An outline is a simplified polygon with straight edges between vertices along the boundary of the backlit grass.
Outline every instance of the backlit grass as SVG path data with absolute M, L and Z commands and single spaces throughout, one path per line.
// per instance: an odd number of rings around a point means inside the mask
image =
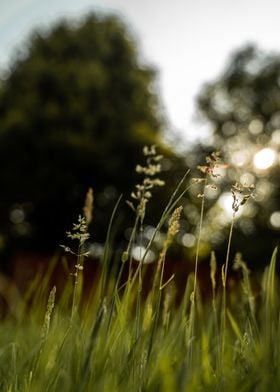
M 0 390 L 13 392 L 20 391 L 33 392 L 44 391 L 161 391 L 280 391 L 280 333 L 279 282 L 276 273 L 277 250 L 273 253 L 270 264 L 264 271 L 258 294 L 253 292 L 248 269 L 240 254 L 230 260 L 230 249 L 236 209 L 244 205 L 251 194 L 242 190 L 240 200 L 235 193 L 241 189 L 233 188 L 233 219 L 229 234 L 228 248 L 224 265 L 218 267 L 213 252 L 211 256 L 209 280 L 212 287 L 208 300 L 201 301 L 199 281 L 197 277 L 199 248 L 196 253 L 195 269 L 185 282 L 184 294 L 178 299 L 173 275 L 164 282 L 165 257 L 179 228 L 181 209 L 180 202 L 188 187 L 186 174 L 173 193 L 164 211 L 153 236 L 136 267 L 131 255 L 131 250 L 137 231 L 141 231 L 151 190 L 150 185 L 160 184 L 159 180 L 152 178 L 151 164 L 160 160 L 153 149 L 146 151 L 148 159 L 146 167 L 137 168 L 151 180 L 143 182 L 130 205 L 135 210 L 135 223 L 128 246 L 114 268 L 108 268 L 111 255 L 111 232 L 120 199 L 114 209 L 110 223 L 99 277 L 91 292 L 82 298 L 84 266 L 87 261 L 84 246 L 88 238 L 86 217 L 81 217 L 67 237 L 79 242 L 77 253 L 70 248 L 64 247 L 69 253 L 75 253 L 76 265 L 60 292 L 50 286 L 50 274 L 55 262 L 51 263 L 49 272 L 33 281 L 23 301 L 17 320 L 7 317 L 0 323 Z M 154 273 L 147 293 L 145 259 L 158 230 L 164 228 L 164 222 L 168 222 L 166 237 L 154 269 Z M 233 289 L 227 288 L 228 273 L 232 267 L 240 271 L 240 283 Z M 212 173 L 206 169 L 204 185 L 208 185 Z M 198 236 L 203 224 L 203 194 Z M 125 267 L 129 272 L 125 283 L 123 275 Z M 158 166 L 153 166 L 153 174 L 159 174 Z

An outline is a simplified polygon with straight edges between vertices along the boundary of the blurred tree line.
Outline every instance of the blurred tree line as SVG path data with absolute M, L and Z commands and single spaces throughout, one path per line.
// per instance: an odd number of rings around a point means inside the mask
M 93 229 L 93 241 L 103 243 L 114 202 L 121 193 L 128 199 L 133 186 L 141 180 L 135 170 L 136 164 L 143 162 L 142 149 L 144 145 L 157 144 L 159 152 L 164 154 L 162 178 L 169 184 L 155 195 L 148 207 L 146 224 L 154 225 L 179 178 L 187 167 L 194 168 L 205 161 L 205 157 L 213 151 L 220 150 L 225 164 L 218 169 L 219 177 L 213 179 L 216 190 L 209 188 L 205 194 L 206 210 L 203 228 L 201 256 L 208 256 L 212 246 L 224 255 L 231 215 L 231 201 L 230 186 L 237 181 L 256 185 L 254 200 L 244 207 L 237 221 L 233 239 L 235 251 L 242 251 L 249 261 L 267 262 L 272 247 L 277 243 L 280 227 L 279 151 L 280 145 L 280 55 L 264 53 L 252 46 L 241 49 L 234 54 L 225 70 L 217 80 L 204 86 L 198 95 L 198 109 L 212 131 L 210 137 L 204 142 L 191 147 L 182 158 L 164 144 L 164 120 L 155 86 L 156 74 L 154 70 L 140 61 L 135 40 L 122 22 L 116 16 L 101 16 L 91 14 L 77 24 L 62 20 L 47 31 L 39 30 L 33 33 L 24 51 L 12 64 L 8 72 L 2 75 L 0 86 L 0 179 L 1 183 L 0 206 L 0 248 L 2 252 L 20 249 L 55 250 L 65 237 L 65 230 L 69 229 L 81 211 L 88 188 L 92 186 L 95 195 Z M 200 191 L 199 184 L 192 188 L 186 200 L 178 241 L 183 246 L 180 252 L 190 257 L 194 254 L 196 229 L 199 219 L 200 199 L 196 198 Z M 133 212 L 123 203 L 118 212 L 118 244 L 126 240 L 126 229 L 133 224 Z
M 91 14 L 79 23 L 60 21 L 48 31 L 36 31 L 29 41 L 27 47 L 11 66 L 9 72 L 2 77 L 0 88 L 0 168 L 1 190 L 0 202 L 1 240 L 2 249 L 32 249 L 49 250 L 56 249 L 65 237 L 65 230 L 70 228 L 81 211 L 88 188 L 93 187 L 95 196 L 93 240 L 102 242 L 105 236 L 111 212 L 118 197 L 122 192 L 127 199 L 135 183 L 139 182 L 139 175 L 135 174 L 135 165 L 143 160 L 142 149 L 144 145 L 157 144 L 166 157 L 163 164 L 170 173 L 182 168 L 182 161 L 163 143 L 162 132 L 164 121 L 156 91 L 154 70 L 140 62 L 135 41 L 123 23 L 116 17 Z M 133 221 L 133 214 L 127 206 L 122 206 L 118 213 L 119 233 Z M 158 203 L 152 203 L 152 222 L 158 219 L 161 209 Z M 163 194 L 163 199 L 168 198 L 168 188 Z
M 279 241 L 280 219 L 280 108 L 280 58 L 279 54 L 264 52 L 251 45 L 240 49 L 233 54 L 225 69 L 218 79 L 205 85 L 200 91 L 197 101 L 199 111 L 203 120 L 207 122 L 211 131 L 210 137 L 203 143 L 197 146 L 192 155 L 194 165 L 199 162 L 209 151 L 217 150 L 221 151 L 223 160 L 227 167 L 217 171 L 221 176 L 215 180 L 217 191 L 208 193 L 205 236 L 211 239 L 211 243 L 225 253 L 227 230 L 232 213 L 231 209 L 232 199 L 230 192 L 230 186 L 236 182 L 249 185 L 255 184 L 254 198 L 243 208 L 236 222 L 233 239 L 235 251 L 242 251 L 247 260 L 256 265 L 265 263 L 269 260 L 270 254 Z

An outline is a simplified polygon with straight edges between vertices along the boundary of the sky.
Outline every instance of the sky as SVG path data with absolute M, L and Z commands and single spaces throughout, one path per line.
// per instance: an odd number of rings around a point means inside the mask
M 216 79 L 224 68 L 231 52 L 249 43 L 255 43 L 262 49 L 267 50 L 280 51 L 280 25 L 279 21 L 280 7 L 280 0 L 171 0 L 0 0 L 0 68 L 5 69 L 11 60 L 16 49 L 21 47 L 32 30 L 40 25 L 47 26 L 64 16 L 71 18 L 77 18 L 90 11 L 113 12 L 121 16 L 137 39 L 142 61 L 158 69 L 158 79 L 157 83 L 162 103 L 172 130 L 183 137 L 186 144 L 199 137 L 203 138 L 207 133 L 207 129 L 196 121 L 195 98 L 204 83 Z

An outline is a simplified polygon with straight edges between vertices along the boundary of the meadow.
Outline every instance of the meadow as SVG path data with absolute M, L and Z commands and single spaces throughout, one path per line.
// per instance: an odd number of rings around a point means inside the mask
M 240 208 L 245 208 L 253 193 L 253 187 L 236 184 L 232 187 L 232 219 L 229 231 L 227 251 L 222 265 L 217 263 L 214 251 L 210 258 L 209 279 L 211 289 L 208 300 L 202 300 L 200 283 L 198 278 L 200 241 L 204 214 L 204 196 L 206 188 L 213 185 L 211 180 L 219 163 L 219 155 L 214 153 L 207 158 L 205 166 L 200 167 L 201 177 L 190 180 L 190 172 L 186 173 L 174 191 L 145 250 L 137 263 L 132 257 L 132 250 L 136 237 L 143 227 L 147 206 L 155 188 L 164 185 L 160 178 L 160 157 L 153 146 L 144 148 L 146 164 L 136 166 L 136 171 L 143 176 L 143 181 L 136 185 L 128 204 L 135 214 L 135 222 L 128 245 L 112 269 L 112 230 L 121 198 L 117 202 L 113 210 L 100 263 L 100 271 L 91 291 L 83 295 L 85 266 L 88 261 L 87 243 L 90 239 L 88 226 L 92 218 L 93 198 L 92 190 L 88 192 L 83 212 L 67 235 L 73 246 L 63 246 L 65 252 L 76 260 L 62 288 L 50 287 L 50 279 L 56 260 L 50 261 L 48 272 L 35 278 L 25 294 L 17 320 L 8 316 L 0 322 L 0 390 L 12 392 L 65 391 L 164 391 L 280 391 L 280 335 L 279 280 L 276 272 L 277 249 L 273 254 L 256 288 L 250 280 L 250 272 L 240 254 L 231 256 L 231 243 L 236 216 Z M 185 283 L 184 293 L 178 299 L 173 274 L 165 281 L 164 274 L 166 256 L 179 229 L 182 207 L 180 202 L 192 184 L 201 184 L 201 210 L 197 228 L 196 248 L 194 268 Z M 147 277 L 147 255 L 158 231 L 167 229 L 162 248 L 154 265 L 154 275 Z M 234 288 L 228 288 L 229 271 L 233 269 L 239 271 L 240 281 Z M 149 277 L 150 287 L 145 283 Z

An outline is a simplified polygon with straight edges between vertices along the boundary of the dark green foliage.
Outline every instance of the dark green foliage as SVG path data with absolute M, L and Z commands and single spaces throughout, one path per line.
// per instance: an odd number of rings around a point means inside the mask
M 78 24 L 61 21 L 49 31 L 36 31 L 31 38 L 26 53 L 12 64 L 9 75 L 2 80 L 0 94 L 0 173 L 1 189 L 0 206 L 1 236 L 14 244 L 50 249 L 63 238 L 65 229 L 78 213 L 88 187 L 93 187 L 95 194 L 95 240 L 103 240 L 109 217 L 108 212 L 121 192 L 127 197 L 131 184 L 137 182 L 134 173 L 135 166 L 140 160 L 143 145 L 155 143 L 161 145 L 161 133 L 162 121 L 159 114 L 157 98 L 154 92 L 154 72 L 151 68 L 141 65 L 134 41 L 123 24 L 115 17 L 100 17 L 92 14 Z

